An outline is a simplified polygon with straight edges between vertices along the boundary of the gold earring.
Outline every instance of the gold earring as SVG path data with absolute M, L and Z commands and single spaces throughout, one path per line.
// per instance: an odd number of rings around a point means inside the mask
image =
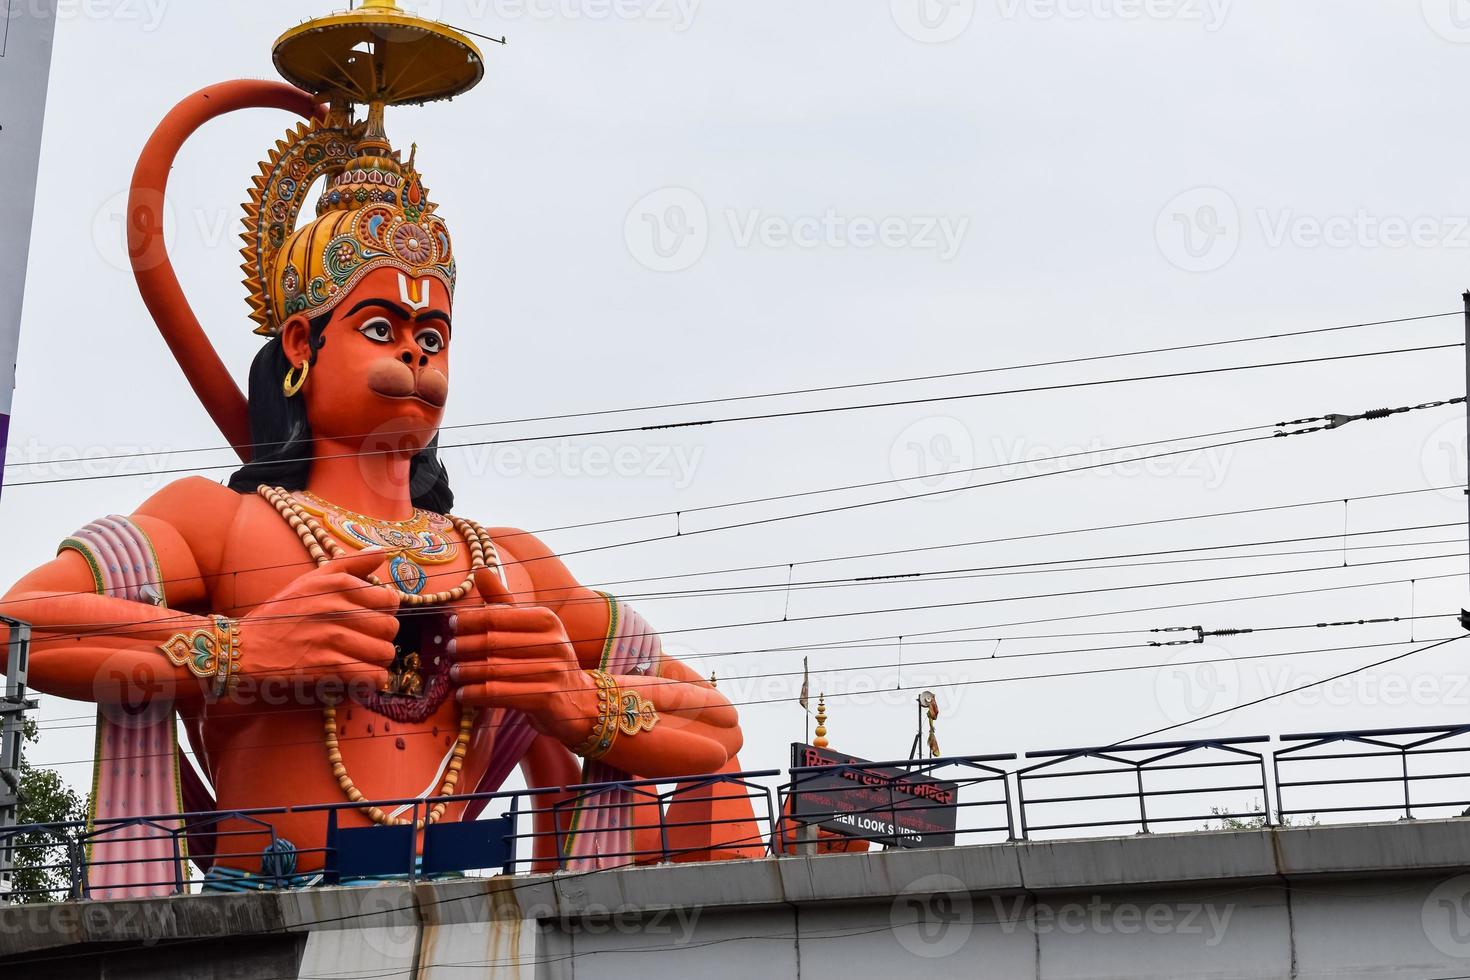
M 299 393 L 307 380 L 310 364 L 309 360 L 303 362 L 299 369 L 299 377 L 293 381 L 293 375 L 298 369 L 289 368 L 283 381 L 283 392 L 287 398 L 292 398 Z

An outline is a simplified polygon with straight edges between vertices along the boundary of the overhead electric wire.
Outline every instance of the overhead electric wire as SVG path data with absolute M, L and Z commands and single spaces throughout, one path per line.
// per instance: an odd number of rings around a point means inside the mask
M 1329 534 L 1282 540 L 1208 546 L 1086 558 L 1073 558 L 988 566 L 978 566 L 795 582 L 756 583 L 718 588 L 620 594 L 619 598 L 626 601 L 662 601 L 674 599 L 715 598 L 822 591 L 840 588 L 952 582 L 1017 575 L 1056 574 L 1155 567 L 1168 565 L 1341 553 L 1345 550 L 1342 544 L 1322 548 L 1229 555 L 1210 555 L 1154 561 L 1121 562 L 1117 564 L 1078 564 L 1084 562 L 1103 562 L 1128 558 L 1222 550 L 1296 542 L 1332 540 L 1438 527 L 1465 527 L 1464 522 L 1453 522 L 1442 525 L 1427 525 L 1411 528 Z M 1352 552 L 1456 544 L 1464 539 L 1458 537 L 1452 539 L 1347 545 L 1345 549 Z
M 1344 566 L 1339 564 L 1125 585 L 1101 588 L 975 599 L 954 602 L 930 603 L 874 609 L 849 610 L 796 617 L 660 630 L 624 635 L 625 640 L 649 635 L 667 636 L 729 629 L 794 624 L 864 616 L 958 608 L 1006 602 L 1064 598 L 1155 588 L 1184 586 L 1319 572 L 1466 557 L 1465 551 L 1444 554 L 1387 559 Z M 33 626 L 33 633 L 53 642 L 97 636 L 122 639 L 132 635 L 148 635 L 172 622 L 197 619 L 197 614 L 181 613 L 177 616 L 140 621 L 135 620 L 104 623 L 64 623 Z M 341 621 L 363 616 L 380 616 L 385 614 L 374 610 L 350 610 L 309 615 L 294 613 L 276 613 L 251 616 L 256 623 L 268 621 Z M 569 638 L 571 643 L 603 641 L 604 636 Z M 546 646 L 544 642 L 525 644 L 528 648 Z M 337 594 L 348 590 L 335 590 L 321 595 Z
M 674 534 L 577 550 L 564 551 L 551 557 L 560 558 L 653 541 L 761 525 L 823 514 L 855 509 L 903 500 L 911 500 L 941 494 L 972 490 L 1041 478 L 1085 471 L 1115 465 L 1122 461 L 1113 460 L 1066 469 L 1026 475 L 971 486 L 938 490 L 901 498 L 884 498 L 880 500 L 836 506 L 805 513 L 789 514 L 689 531 L 676 530 Z M 1179 455 L 1274 438 L 1274 436 L 1262 436 L 1153 454 L 1128 460 L 1134 462 Z M 1186 441 L 1196 437 L 1185 436 L 1173 441 Z M 176 618 L 188 619 L 187 613 Z M 363 589 L 374 588 L 365 583 Z M 538 560 L 529 558 L 522 563 Z M 76 624 L 79 629 L 87 624 Z M 297 599 L 310 596 L 292 596 Z
M 1218 656 L 1195 660 L 1180 660 L 1172 658 L 1159 662 L 1093 667 L 1050 673 L 1013 675 L 950 681 L 927 678 L 919 686 L 906 686 L 901 681 L 885 691 L 895 693 L 922 688 L 940 690 L 997 684 L 1072 678 L 1159 669 L 1163 667 L 1175 668 L 1227 662 L 1262 660 L 1402 646 L 1417 642 L 1411 639 L 1375 643 L 1252 654 Z M 257 752 L 309 745 L 322 746 L 322 739 L 317 735 L 311 738 L 256 742 L 239 751 Z M 729 701 L 732 707 L 749 707 L 793 702 L 795 698 L 789 693 L 780 696 Z M 830 701 L 853 697 L 870 697 L 876 692 L 869 690 L 825 692 L 825 698 Z M 33 765 L 45 768 L 92 763 L 96 760 L 90 757 L 72 760 L 37 762 Z M 135 758 L 171 758 L 176 750 L 191 758 L 198 758 L 192 750 L 170 749 L 163 752 L 145 753 Z M 381 734 L 350 735 L 339 732 L 338 741 L 343 743 L 383 738 Z M 1403 658 L 1396 657 L 1318 682 L 1323 683 Z M 801 673 L 788 671 L 769 675 L 751 675 L 751 680 L 766 677 L 798 677 Z M 824 672 L 833 674 L 874 668 L 864 665 L 851 668 L 835 668 Z M 1185 722 L 1127 740 L 1133 741 L 1191 723 Z M 559 714 L 559 720 L 595 721 L 598 716 L 590 715 L 575 719 Z M 53 730 L 85 729 L 91 726 L 68 726 Z M 307 710 L 320 711 L 320 705 L 308 708 L 284 710 Z M 1427 618 L 1444 618 L 1458 614 L 1446 614 Z M 731 677 L 731 681 L 739 681 L 741 677 Z M 425 733 L 408 733 L 414 737 Z M 893 666 L 884 664 L 881 670 Z M 1281 696 L 1296 690 L 1271 696 Z M 1300 629 L 1316 628 L 1312 625 Z M 1304 685 L 1300 690 L 1314 685 Z M 1196 721 L 1214 716 L 1210 715 Z
M 1396 662 L 1465 639 L 1470 633 L 1463 633 L 1443 639 L 1425 641 L 1427 645 L 1372 663 L 1360 666 L 1322 679 L 1304 683 L 1292 688 L 1271 693 L 1248 702 L 1231 706 L 1181 722 L 1135 735 L 1091 751 L 1096 752 L 1114 751 L 1126 746 L 1176 729 L 1208 720 L 1327 684 Z M 1078 757 L 1079 753 L 1068 754 L 1015 772 L 1028 773 L 1055 765 Z M 1401 641 L 1393 644 L 1379 644 L 1374 646 L 1400 646 L 1417 641 Z M 1371 648 L 1367 646 L 1358 649 Z
M 1421 353 L 1464 347 L 1464 342 L 1241 365 L 1008 389 L 795 410 L 719 418 L 502 438 L 441 445 L 439 451 L 547 441 L 576 439 L 772 420 L 928 404 L 942 404 L 956 401 L 1182 378 L 1414 353 Z M 62 484 L 239 469 L 239 462 L 104 474 L 97 474 L 3 483 L 6 488 Z M 324 455 L 316 458 L 322 460 L 398 455 L 398 449 L 386 448 Z
M 723 575 L 790 567 L 816 565 L 981 546 L 1039 540 L 1047 538 L 1238 517 L 1323 506 L 1340 506 L 1344 504 L 1465 490 L 1464 484 L 1362 494 L 1345 498 L 1339 497 L 1120 523 L 1086 526 L 984 539 L 820 558 L 781 561 L 771 563 L 588 583 L 586 587 L 598 588 L 610 585 Z M 187 581 L 209 582 L 240 575 L 306 565 L 304 559 L 254 566 L 226 571 L 162 579 L 156 584 L 165 586 Z M 7 600 L 3 605 L 14 606 L 66 596 L 95 595 L 95 589 L 54 592 L 41 596 L 25 596 Z M 512 567 L 522 563 L 514 559 L 503 563 L 503 567 Z
M 1182 602 L 998 623 L 991 623 L 897 634 L 891 631 L 883 634 L 829 641 L 716 651 L 686 655 L 684 661 L 705 661 L 718 658 L 774 653 L 821 652 L 889 646 L 901 640 L 906 647 L 963 643 L 997 643 L 1150 634 L 1155 630 L 1144 628 L 1024 635 L 960 637 L 944 640 L 926 639 L 932 637 L 1071 621 L 1206 607 L 1233 603 L 1286 598 L 1430 581 L 1462 578 L 1458 572 L 1396 579 Z M 91 719 L 95 715 L 77 715 L 50 719 L 39 724 L 44 727 L 56 722 Z M 305 708 L 288 710 L 317 710 L 318 706 L 312 705 Z
M 1085 527 L 876 552 L 710 570 L 651 576 L 601 582 L 601 586 L 665 580 L 671 578 L 689 578 L 833 563 L 1032 540 L 1047 538 L 1215 519 L 1321 506 L 1341 506 L 1346 498 L 1349 503 L 1466 489 L 1464 485 L 1458 485 L 1335 498 L 1203 514 Z
M 780 647 L 698 654 L 688 657 L 689 661 L 758 653 L 810 651 L 822 649 L 863 648 L 855 646 L 860 643 L 879 643 L 899 640 L 910 645 L 926 645 L 918 638 L 989 629 L 998 629 L 1021 625 L 1032 625 L 1081 619 L 1103 618 L 1111 616 L 1189 608 L 1263 599 L 1272 599 L 1400 584 L 1416 581 L 1425 581 L 1461 577 L 1453 573 L 1436 575 L 1418 575 L 1412 578 L 1331 586 L 1250 596 L 1241 596 L 1091 613 L 1081 613 L 1055 617 L 900 634 L 890 632 L 876 636 L 844 641 L 829 641 L 817 644 L 803 644 Z M 1088 634 L 1068 634 L 1061 637 L 1037 637 L 1046 639 L 1088 635 L 1123 635 L 1133 633 L 1149 633 L 1153 630 L 1122 630 Z M 952 642 L 987 642 L 1026 639 L 1022 637 L 975 637 L 956 640 Z M 729 624 L 716 629 L 758 625 L 771 625 L 787 621 L 767 621 L 763 622 Z M 692 632 L 702 627 L 684 631 L 663 631 L 667 633 Z M 364 665 L 363 673 L 379 669 Z M 294 710 L 317 710 L 319 706 L 313 705 L 307 708 Z M 1155 586 L 1174 583 L 1150 583 Z M 242 675 L 248 676 L 251 672 L 243 670 Z M 1341 566 L 1330 566 L 1334 571 Z M 529 644 L 526 646 L 539 646 L 543 644 Z M 1261 576 L 1235 576 L 1240 577 L 1265 577 Z M 1321 569 L 1301 570 L 1316 571 Z
M 498 425 L 523 424 L 723 404 L 944 380 L 1047 367 L 1063 366 L 1142 356 L 1188 351 L 1325 334 L 1463 315 L 1463 311 L 1449 312 L 1356 323 L 1157 348 L 1134 350 L 910 377 L 654 404 L 511 419 L 454 424 L 440 427 L 440 432 Z M 139 452 L 86 457 L 86 463 L 158 456 L 234 451 L 232 444 L 152 453 Z M 58 461 L 37 460 L 8 462 L 7 469 L 53 465 Z M 251 449 L 272 448 L 285 444 L 278 441 L 248 443 L 241 447 Z M 361 432 L 348 437 L 367 437 L 377 433 Z

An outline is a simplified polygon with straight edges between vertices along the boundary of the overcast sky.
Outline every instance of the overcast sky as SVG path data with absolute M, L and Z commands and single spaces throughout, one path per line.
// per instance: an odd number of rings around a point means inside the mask
M 457 239 L 453 425 L 908 377 L 1452 311 L 1470 280 L 1470 181 L 1465 172 L 1463 101 L 1470 88 L 1470 13 L 1448 0 L 1288 3 L 1260 0 L 808 0 L 442 1 L 426 5 L 446 21 L 511 42 L 487 46 L 486 82 L 453 103 L 389 113 L 390 136 L 419 143 L 418 162 Z M 162 479 L 146 476 L 24 488 L 21 482 L 118 471 L 118 464 L 55 463 L 68 457 L 217 446 L 221 442 L 152 328 L 124 263 L 120 214 L 137 151 L 163 113 L 191 91 L 229 77 L 271 77 L 271 40 L 329 3 L 64 0 L 56 37 L 3 509 L 8 530 L 0 577 L 12 581 L 89 519 L 134 508 Z M 485 523 L 538 529 L 900 477 L 908 484 L 684 516 L 684 530 L 966 484 L 952 469 L 1021 462 L 982 479 L 1036 472 L 1026 458 L 1458 396 L 1466 389 L 1461 350 L 618 436 L 445 451 L 462 513 Z M 1342 533 L 1344 505 L 804 567 L 813 559 L 1459 483 L 1465 478 L 1463 412 L 1442 408 L 1316 435 L 575 556 L 569 564 L 587 584 L 757 564 L 794 565 L 794 581 L 956 569 Z M 638 602 L 673 648 L 740 702 L 796 697 L 800 653 L 709 654 L 977 626 L 976 638 L 1170 627 L 1251 628 L 1458 611 L 1464 600 L 1463 557 L 1261 576 L 1343 562 L 1340 553 L 968 579 Z M 1007 656 L 1148 641 L 1149 635 L 905 645 L 900 676 L 897 645 L 812 652 L 813 690 L 831 693 L 833 744 L 868 759 L 905 755 L 914 729 L 914 688 L 938 692 L 945 753 L 1015 752 L 1111 742 L 1407 650 L 1409 646 L 1255 659 L 1261 655 L 1409 639 L 1403 625 L 1266 633 L 1195 647 Z M 174 259 L 200 318 L 241 381 L 255 349 L 235 255 L 239 207 L 257 160 L 292 120 L 263 110 L 216 121 L 185 148 L 170 185 Z M 454 430 L 445 443 L 868 401 L 905 399 L 1457 342 L 1463 327 L 1454 317 L 1278 342 L 670 412 Z M 1179 732 L 1255 734 L 1465 721 L 1470 702 L 1465 653 L 1455 646 Z M 89 706 L 45 698 L 46 737 L 31 755 L 85 786 L 90 770 Z M 1347 528 L 1362 531 L 1464 520 L 1464 498 L 1451 491 L 1346 507 Z M 791 702 L 744 706 L 747 768 L 782 766 L 804 718 Z M 1354 539 L 1449 543 L 1350 552 L 1352 564 L 1465 552 L 1459 529 Z M 670 518 L 546 534 L 555 548 L 573 550 L 673 531 Z M 1222 604 L 1225 598 L 1461 573 L 1460 578 Z M 1001 599 L 1226 575 L 1256 578 L 1066 597 Z M 678 588 L 786 582 L 782 569 L 661 584 Z M 220 453 L 132 460 L 132 470 L 229 463 Z M 992 680 L 1132 665 L 1138 670 L 991 684 Z M 1206 600 L 1214 606 L 1121 615 L 1109 611 Z M 832 615 L 843 617 L 681 633 L 697 627 Z M 1443 618 L 1415 625 L 1418 639 L 1453 635 Z M 864 615 L 869 610 L 944 603 L 975 605 Z M 1171 662 L 1219 658 L 1208 671 Z

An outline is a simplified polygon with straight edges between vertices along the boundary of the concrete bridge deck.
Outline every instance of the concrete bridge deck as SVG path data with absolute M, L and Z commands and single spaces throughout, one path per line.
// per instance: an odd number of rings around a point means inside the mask
M 62 978 L 234 978 L 238 980 L 440 980 L 491 977 L 557 980 L 688 975 L 696 980 L 753 977 L 834 980 L 912 974 L 926 977 L 1061 978 L 1470 978 L 1470 820 L 1438 820 L 1102 838 L 629 869 L 585 875 L 534 875 L 419 884 L 0 908 L 0 976 Z

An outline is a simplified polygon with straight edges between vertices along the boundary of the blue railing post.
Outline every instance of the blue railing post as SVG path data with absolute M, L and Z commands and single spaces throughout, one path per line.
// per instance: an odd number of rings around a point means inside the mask
M 408 880 L 411 885 L 417 883 L 418 873 L 418 839 L 420 832 L 427 834 L 428 824 L 427 816 L 425 817 L 423 830 L 420 831 L 418 824 L 419 818 L 419 802 L 415 801 L 411 807 L 409 826 L 411 831 L 408 835 Z
M 179 834 L 183 832 L 182 827 L 170 833 L 173 859 L 172 863 L 175 881 L 175 894 L 180 895 L 185 894 L 186 890 L 184 875 L 184 865 L 179 838 Z
M 518 829 L 520 794 L 512 795 L 510 811 L 502 814 L 502 818 L 508 820 L 510 835 L 506 838 L 507 850 L 507 859 L 502 869 L 502 874 L 506 876 L 512 876 L 516 873 L 517 855 L 519 836 Z
M 1403 789 L 1405 812 L 1405 818 L 1409 820 L 1415 819 L 1412 812 L 1411 789 L 1408 767 L 1408 752 L 1407 747 L 1400 747 L 1401 769 L 1403 780 Z
M 327 810 L 327 826 L 324 861 L 323 885 L 338 885 L 340 880 L 338 854 L 336 846 L 338 823 L 338 811 L 335 807 Z

